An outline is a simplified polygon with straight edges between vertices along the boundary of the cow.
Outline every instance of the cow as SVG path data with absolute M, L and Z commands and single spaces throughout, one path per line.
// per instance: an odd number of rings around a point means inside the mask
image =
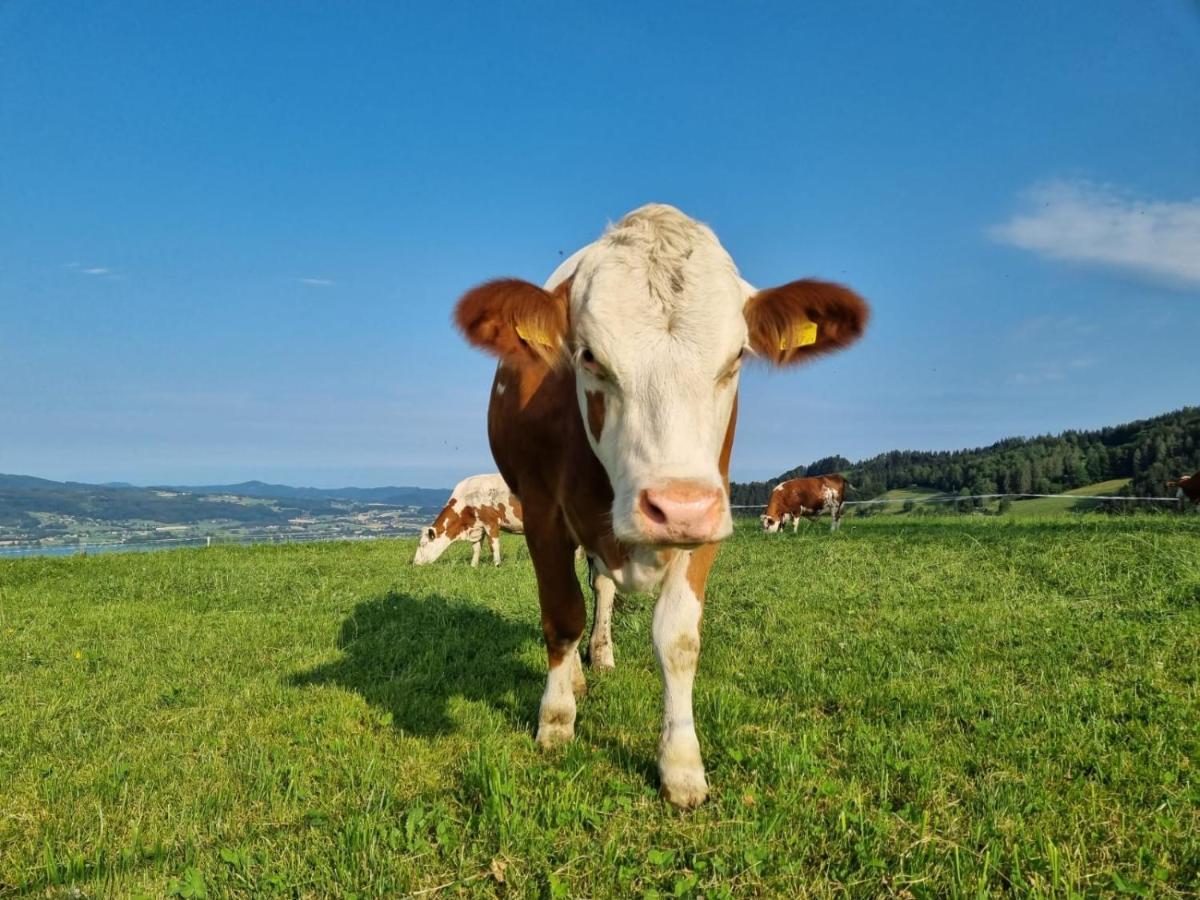
M 437 560 L 452 543 L 466 539 L 473 543 L 472 567 L 479 566 L 484 537 L 490 540 L 494 566 L 499 566 L 501 562 L 499 535 L 501 531 L 517 534 L 524 534 L 522 505 L 499 474 L 473 475 L 459 482 L 454 488 L 451 498 L 432 524 L 423 530 L 413 562 L 417 565 L 429 564 Z
M 834 474 L 793 479 L 780 483 L 772 491 L 766 511 L 760 518 L 764 533 L 777 533 L 790 519 L 795 534 L 802 516 L 814 521 L 824 512 L 829 510 L 832 518 L 831 533 L 839 528 L 843 512 L 847 482 L 843 476 Z
M 1189 476 L 1183 476 L 1176 482 L 1168 482 L 1168 484 L 1177 486 L 1176 495 L 1181 510 L 1186 510 L 1188 501 L 1195 506 L 1200 506 L 1200 471 Z
M 527 542 L 536 576 L 549 672 L 538 712 L 537 743 L 546 749 L 574 738 L 577 695 L 587 690 L 578 648 L 586 622 L 585 604 L 571 555 L 577 543 L 588 553 L 595 607 L 590 648 L 593 668 L 612 666 L 610 625 L 612 600 L 616 590 L 658 593 L 650 630 L 664 685 L 664 711 L 658 754 L 661 794 L 676 807 L 691 808 L 705 800 L 708 788 L 694 722 L 692 700 L 706 582 L 721 540 L 730 535 L 729 466 L 735 430 L 740 367 L 748 353 L 780 367 L 797 364 L 853 344 L 863 333 L 869 313 L 866 303 L 848 287 L 809 278 L 758 291 L 744 280 L 711 229 L 670 206 L 653 204 L 634 210 L 561 264 L 542 287 L 512 277 L 488 282 L 468 291 L 455 306 L 455 321 L 467 342 L 500 358 L 491 387 L 487 424 L 490 447 L 502 475 L 524 504 Z

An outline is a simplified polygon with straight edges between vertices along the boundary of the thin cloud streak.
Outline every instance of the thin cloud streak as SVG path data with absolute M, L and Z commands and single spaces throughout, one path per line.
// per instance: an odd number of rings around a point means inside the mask
M 988 233 L 993 240 L 1028 250 L 1047 258 L 1119 269 L 1145 278 L 1184 287 L 1200 287 L 1200 199 L 1185 201 L 1144 200 L 1111 186 L 1082 181 L 1055 180 L 1038 185 L 1024 193 L 1029 212 L 1014 215 L 1008 222 L 992 227 Z
M 312 286 L 324 287 L 333 286 L 336 282 L 331 279 L 308 277 L 301 277 L 294 279 L 299 283 Z

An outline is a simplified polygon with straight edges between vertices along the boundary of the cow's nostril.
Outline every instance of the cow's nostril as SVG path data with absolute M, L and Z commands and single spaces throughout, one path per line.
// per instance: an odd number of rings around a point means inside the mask
M 664 525 L 668 520 L 668 516 L 663 510 L 651 500 L 647 491 L 643 490 L 640 495 L 640 507 L 641 511 L 651 523 L 658 525 Z

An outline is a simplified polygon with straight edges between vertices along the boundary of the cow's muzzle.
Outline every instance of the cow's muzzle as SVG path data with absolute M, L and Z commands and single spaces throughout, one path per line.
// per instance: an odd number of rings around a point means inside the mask
M 726 496 L 722 488 L 691 480 L 674 480 L 653 488 L 643 489 L 638 495 L 635 519 L 642 534 L 647 542 L 659 545 L 678 546 L 693 546 L 722 539 L 729 533 Z

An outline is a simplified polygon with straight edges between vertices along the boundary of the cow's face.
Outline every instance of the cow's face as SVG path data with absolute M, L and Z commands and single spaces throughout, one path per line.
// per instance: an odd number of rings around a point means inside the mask
M 416 553 L 413 562 L 417 565 L 429 564 L 437 560 L 453 541 L 443 532 L 439 534 L 435 526 L 430 526 L 422 530 Z
M 472 506 L 463 507 L 461 513 L 456 508 L 459 501 L 453 497 L 432 525 L 422 530 L 417 549 L 413 562 L 417 565 L 429 564 L 437 560 L 454 541 L 471 538 L 473 529 L 477 529 L 475 510 Z
M 725 538 L 733 530 L 721 462 L 728 459 L 727 442 L 731 442 L 740 369 L 747 349 L 748 331 L 743 309 L 746 298 L 731 261 L 708 230 L 686 219 L 693 248 L 689 256 L 656 278 L 648 274 L 638 244 L 605 239 L 582 259 L 572 282 L 569 311 L 570 334 L 566 349 L 575 372 L 577 400 L 590 445 L 607 472 L 614 494 L 612 513 L 614 534 L 624 542 L 687 545 Z
M 572 276 L 552 294 L 521 281 L 492 282 L 467 294 L 458 304 L 457 321 L 469 341 L 494 352 L 510 365 L 569 365 L 574 369 L 579 415 L 593 451 L 608 474 L 614 496 L 611 514 L 614 534 L 625 543 L 689 547 L 725 538 L 733 530 L 725 484 L 740 368 L 748 351 L 782 366 L 845 346 L 861 336 L 867 316 L 867 306 L 848 289 L 822 282 L 802 281 L 758 292 L 739 278 L 735 265 L 709 229 L 670 207 L 652 206 L 631 213 L 581 255 Z
M 763 533 L 777 533 L 783 523 L 781 519 L 764 514 L 760 516 Z

